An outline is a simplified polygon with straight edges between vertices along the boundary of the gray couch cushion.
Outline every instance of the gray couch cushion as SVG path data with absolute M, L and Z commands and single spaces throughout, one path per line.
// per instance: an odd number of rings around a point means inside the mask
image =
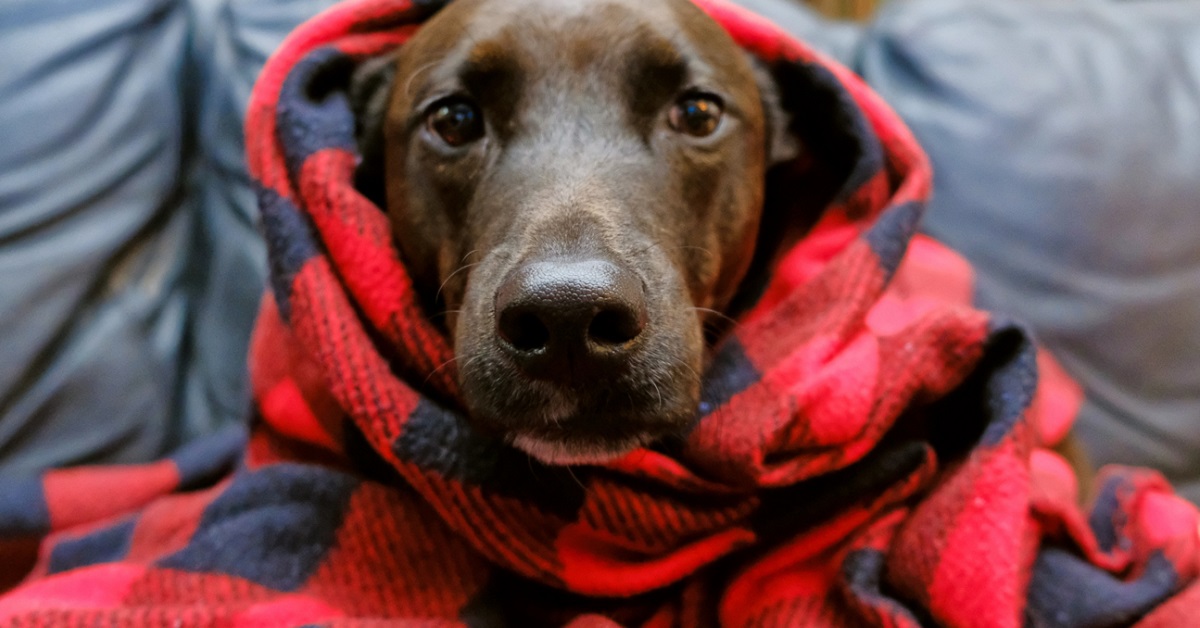
M 170 415 L 177 383 L 177 358 L 186 320 L 182 275 L 192 225 L 180 206 L 178 179 L 184 130 L 180 90 L 183 53 L 189 33 L 185 5 L 173 0 L 13 0 L 0 4 L 0 266 L 0 475 L 34 470 L 50 464 L 135 460 L 157 455 L 174 435 L 161 418 Z
M 258 230 L 258 213 L 254 191 L 245 166 L 243 120 L 253 86 L 267 58 L 294 28 L 336 0 L 191 0 L 194 18 L 188 91 L 196 104 L 194 124 L 197 131 L 196 159 L 189 177 L 188 195 L 198 211 L 197 256 L 193 277 L 196 284 L 196 298 L 192 311 L 193 320 L 188 341 L 182 419 L 188 434 L 201 434 L 228 422 L 245 419 L 249 404 L 246 350 L 256 311 L 265 285 L 265 247 Z
M 845 65 L 853 65 L 857 57 L 863 26 L 854 22 L 832 20 L 825 18 L 798 0 L 730 0 L 736 4 L 740 5 L 770 20 L 787 32 Z
M 984 306 L 1024 317 L 1086 388 L 1087 400 L 1078 429 L 1099 462 L 1121 462 L 1162 467 L 1194 499 L 1200 499 L 1200 5 L 1190 2 L 1128 3 L 950 0 L 918 0 L 891 5 L 868 31 L 858 70 L 903 116 L 933 159 L 936 185 L 926 229 L 964 252 L 978 267 L 978 299 Z

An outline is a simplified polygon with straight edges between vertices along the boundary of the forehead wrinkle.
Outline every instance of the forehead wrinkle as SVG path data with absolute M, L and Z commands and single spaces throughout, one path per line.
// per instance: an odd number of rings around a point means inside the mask
M 509 68 L 518 61 L 513 56 L 513 48 L 501 40 L 507 33 L 503 32 L 497 36 L 481 42 L 475 43 L 469 50 L 463 62 L 463 73 L 489 73 L 503 71 Z
M 523 65 L 505 36 L 503 32 L 495 38 L 478 43 L 469 50 L 457 71 L 459 80 L 467 90 L 485 101 L 498 99 L 510 101 L 504 105 L 510 108 L 517 95 Z
M 648 115 L 673 97 L 676 92 L 692 79 L 694 62 L 680 48 L 677 35 L 663 36 L 651 32 L 642 41 L 642 45 L 636 46 L 628 53 L 628 71 L 624 81 L 624 88 L 631 106 L 639 114 Z

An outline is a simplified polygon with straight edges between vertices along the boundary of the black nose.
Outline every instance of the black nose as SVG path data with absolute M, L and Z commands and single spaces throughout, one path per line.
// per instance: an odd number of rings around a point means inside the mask
M 597 259 L 563 261 L 536 261 L 519 266 L 501 285 L 496 294 L 497 331 L 500 338 L 511 350 L 511 354 L 529 375 L 543 379 L 568 379 L 602 374 L 620 363 L 627 355 L 644 329 L 647 317 L 643 284 L 635 274 L 615 263 Z

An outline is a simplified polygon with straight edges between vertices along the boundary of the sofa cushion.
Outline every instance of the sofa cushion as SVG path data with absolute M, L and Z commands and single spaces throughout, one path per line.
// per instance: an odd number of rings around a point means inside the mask
M 926 224 L 928 231 L 960 249 L 977 266 L 980 304 L 1025 319 L 1085 388 L 1087 397 L 1077 429 L 1098 462 L 1118 462 L 1161 467 L 1193 500 L 1200 499 L 1200 226 L 1200 8 L 1189 2 L 1096 3 L 1013 0 L 918 0 L 890 5 L 867 33 L 857 70 L 901 113 L 930 155 L 935 169 L 935 195 Z
M 184 130 L 180 84 L 188 28 L 186 6 L 174 0 L 10 0 L 0 4 L 0 119 L 0 324 L 0 475 L 33 471 L 47 466 L 99 461 L 132 461 L 158 455 L 174 436 L 169 422 L 177 381 L 178 351 L 187 321 L 182 278 L 190 237 L 189 215 L 180 210 L 179 177 Z
M 205 433 L 233 421 L 244 420 L 250 406 L 245 352 L 266 279 L 265 246 L 259 234 L 257 200 L 245 166 L 243 122 L 251 91 L 264 62 L 292 29 L 336 0 L 190 0 L 194 20 L 189 69 L 189 99 L 195 103 L 196 157 L 188 182 L 188 197 L 195 202 L 198 213 L 197 262 L 193 277 L 196 287 L 184 380 L 182 424 L 190 436 Z
M 841 63 L 848 66 L 855 62 L 864 27 L 856 22 L 827 19 L 799 0 L 730 0 L 736 4 L 740 5 L 768 19 L 787 32 Z

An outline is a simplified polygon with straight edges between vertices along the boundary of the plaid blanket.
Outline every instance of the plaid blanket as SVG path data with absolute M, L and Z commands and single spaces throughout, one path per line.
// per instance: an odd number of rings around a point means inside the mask
M 1 624 L 22 626 L 525 625 L 615 626 L 924 626 L 1175 626 L 1191 624 L 1200 611 L 1198 513 L 1152 472 L 1106 468 L 1088 512 L 1075 507 L 1077 484 L 1066 462 L 1047 448 L 1064 438 L 1080 393 L 1021 328 L 969 307 L 971 271 L 959 257 L 915 232 L 929 186 L 928 164 L 903 125 L 857 78 L 760 19 L 717 0 L 696 0 L 742 45 L 837 106 L 830 122 L 859 146 L 846 185 L 809 235 L 786 252 L 757 302 L 713 353 L 697 424 L 678 447 L 642 449 L 604 466 L 547 467 L 473 431 L 460 414 L 448 340 L 423 317 L 381 211 L 353 189 L 354 125 L 341 80 L 358 60 L 399 46 L 439 4 L 412 0 L 351 0 L 299 28 L 267 65 L 253 98 L 247 126 L 249 162 L 258 184 L 272 275 L 250 350 L 256 422 L 250 432 L 221 433 L 155 465 L 78 469 L 0 483 Z

